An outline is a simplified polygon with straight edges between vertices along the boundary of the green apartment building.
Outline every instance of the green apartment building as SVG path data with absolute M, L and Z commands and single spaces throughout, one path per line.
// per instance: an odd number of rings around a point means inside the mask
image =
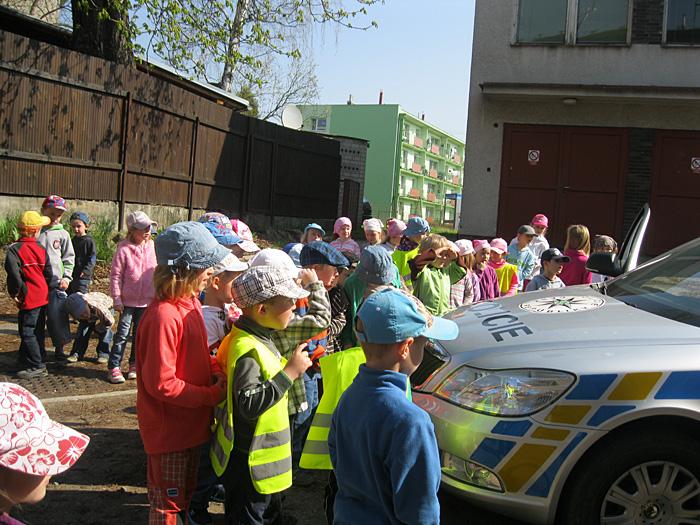
M 331 135 L 354 137 L 368 140 L 370 144 L 367 154 L 364 194 L 372 204 L 373 216 L 385 221 L 393 216 L 405 221 L 414 216 L 424 216 L 431 224 L 444 224 L 453 226 L 458 217 L 463 181 L 464 143 L 434 126 L 402 110 L 400 106 L 387 104 L 365 105 L 348 104 L 344 105 L 299 105 L 303 120 L 303 130 Z

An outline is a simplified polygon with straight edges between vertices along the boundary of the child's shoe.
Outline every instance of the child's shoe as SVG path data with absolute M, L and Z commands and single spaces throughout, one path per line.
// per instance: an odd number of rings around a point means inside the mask
M 120 384 L 125 382 L 125 379 L 120 369 L 119 368 L 115 368 L 108 371 L 108 381 L 113 384 Z
M 210 497 L 210 501 L 221 503 L 225 503 L 225 490 L 222 484 L 217 484 L 214 491 Z
M 21 370 L 16 373 L 16 377 L 19 379 L 31 379 L 43 377 L 47 377 L 48 375 L 47 369 L 45 367 L 41 368 L 30 368 L 23 370 Z
M 97 364 L 107 364 L 108 362 L 108 358 L 106 357 L 98 357 L 97 362 Z
M 127 379 L 131 380 L 135 380 L 137 378 L 136 365 L 129 365 L 129 369 L 127 377 Z
M 70 363 L 74 363 L 78 362 L 79 358 L 77 354 L 72 354 L 67 358 L 67 362 Z

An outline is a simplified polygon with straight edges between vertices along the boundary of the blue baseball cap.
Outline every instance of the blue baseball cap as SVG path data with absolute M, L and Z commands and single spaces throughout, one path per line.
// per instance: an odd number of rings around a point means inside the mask
M 419 217 L 413 217 L 408 220 L 405 230 L 401 233 L 406 236 L 416 236 L 421 234 L 430 232 L 430 226 L 426 219 Z
M 191 221 L 186 221 L 174 224 L 163 231 L 155 240 L 155 247 L 157 263 L 163 266 L 168 266 L 175 273 L 178 267 L 201 269 L 213 267 L 224 259 L 231 251 L 218 243 L 214 237 L 203 224 Z
M 304 230 L 304 234 L 306 234 L 308 230 L 312 228 L 317 229 L 321 231 L 322 237 L 326 235 L 326 233 L 324 229 L 317 223 L 311 223 L 306 226 Z
M 79 220 L 83 222 L 86 226 L 89 224 L 89 220 L 87 215 L 85 213 L 77 211 L 77 212 L 72 213 L 70 217 L 70 220 Z
M 339 252 L 336 248 L 325 242 L 321 241 L 312 241 L 304 246 L 301 251 L 299 257 L 300 263 L 304 268 L 316 264 L 324 264 L 336 267 L 347 267 L 349 263 L 346 257 Z
M 364 301 L 356 315 L 363 322 L 363 331 L 355 330 L 357 337 L 360 341 L 381 344 L 388 344 L 401 342 L 411 337 L 423 336 L 439 340 L 454 340 L 460 332 L 455 322 L 432 315 L 418 299 L 393 288 L 384 288 L 373 293 Z
M 244 241 L 234 233 L 231 223 L 228 217 L 223 214 L 216 212 L 209 212 L 199 218 L 198 222 L 203 224 L 220 244 L 227 245 L 235 245 Z

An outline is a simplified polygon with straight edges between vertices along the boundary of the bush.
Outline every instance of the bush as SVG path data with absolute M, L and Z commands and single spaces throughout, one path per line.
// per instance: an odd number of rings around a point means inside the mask
M 19 238 L 16 225 L 20 215 L 20 212 L 14 212 L 4 218 L 0 218 L 0 246 L 5 246 L 11 244 Z
M 115 225 L 114 221 L 104 217 L 92 220 L 89 228 L 88 233 L 93 236 L 96 245 L 98 262 L 110 265 L 117 246 L 112 240 L 115 233 Z

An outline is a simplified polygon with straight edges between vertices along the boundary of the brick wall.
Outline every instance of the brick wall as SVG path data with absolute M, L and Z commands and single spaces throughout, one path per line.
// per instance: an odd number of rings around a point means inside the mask
M 651 185 L 653 161 L 653 147 L 654 129 L 648 129 L 630 128 L 628 170 L 625 193 L 623 228 L 624 236 L 628 232 L 638 212 L 645 203 L 649 201 Z M 624 239 L 616 239 L 619 245 Z
M 661 44 L 662 39 L 664 0 L 634 0 L 633 6 L 632 29 L 632 44 Z

